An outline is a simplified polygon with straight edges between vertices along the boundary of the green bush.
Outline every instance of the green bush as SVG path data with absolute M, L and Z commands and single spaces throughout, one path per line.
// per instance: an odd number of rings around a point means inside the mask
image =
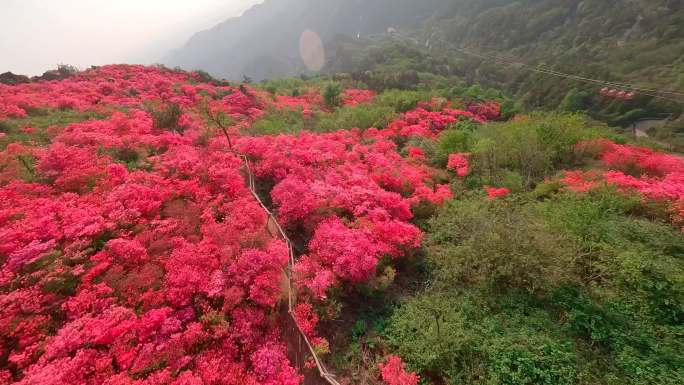
M 574 246 L 563 234 L 552 231 L 534 207 L 485 201 L 481 199 L 472 199 L 465 201 L 450 201 L 429 224 L 430 231 L 427 240 L 430 257 L 436 268 L 437 284 L 447 287 L 462 286 L 479 286 L 502 290 L 516 288 L 532 292 L 541 291 L 570 279 L 573 275 L 572 264 L 575 254 Z
M 453 127 L 444 131 L 439 135 L 438 150 L 437 158 L 440 165 L 444 167 L 447 163 L 449 154 L 471 152 L 475 140 L 474 135 L 472 130 L 464 129 L 460 129 Z
M 341 99 L 342 87 L 339 83 L 331 82 L 326 85 L 326 86 L 323 92 L 323 98 L 325 105 L 331 108 L 339 106 L 341 103 Z
M 480 127 L 475 133 L 475 140 L 471 147 L 473 168 L 488 184 L 501 185 L 508 172 L 515 172 L 523 178 L 523 185 L 527 188 L 531 188 L 546 177 L 554 174 L 559 170 L 569 167 L 576 161 L 574 147 L 578 142 L 598 137 L 601 131 L 589 126 L 585 118 L 579 115 L 565 114 L 535 114 L 524 119 L 502 123 L 491 123 Z
M 579 112 L 588 109 L 590 101 L 590 96 L 587 92 L 576 90 L 578 89 L 572 88 L 566 95 L 559 107 L 560 111 L 573 112 Z
M 424 291 L 408 299 L 394 311 L 385 332 L 386 341 L 410 366 L 435 383 L 498 384 L 679 384 L 684 378 L 684 342 L 681 338 L 681 328 L 684 323 L 684 237 L 668 224 L 638 217 L 639 199 L 608 189 L 581 195 L 559 191 L 556 186 L 546 183 L 530 196 L 543 195 L 544 201 L 526 200 L 523 195 L 513 200 L 489 202 L 481 197 L 449 202 L 428 224 L 426 237 L 427 265 L 432 266 L 429 284 Z
M 38 113 L 24 118 L 0 120 L 0 132 L 7 134 L 0 141 L 0 149 L 4 149 L 9 142 L 31 142 L 39 144 L 49 144 L 50 138 L 46 129 L 52 126 L 62 127 L 71 124 L 96 119 L 103 119 L 106 115 L 102 113 L 89 111 L 83 112 L 71 110 L 47 109 L 43 109 Z M 31 127 L 36 130 L 30 134 L 19 129 L 23 127 Z
M 375 100 L 375 103 L 381 106 L 392 107 L 397 113 L 403 113 L 416 108 L 419 102 L 427 102 L 431 100 L 433 94 L 423 91 L 412 91 L 392 90 L 388 90 L 377 96 Z
M 394 313 L 386 333 L 387 340 L 407 362 L 411 368 L 418 370 L 424 378 L 433 378 L 436 383 L 475 384 L 576 384 L 578 379 L 578 356 L 572 339 L 556 333 L 553 320 L 545 311 L 524 305 L 497 311 L 501 304 L 488 303 L 483 293 L 475 291 L 424 295 L 407 302 Z
M 182 133 L 185 130 L 179 126 L 179 120 L 182 114 L 182 108 L 177 103 L 171 103 L 159 108 L 152 109 L 151 113 L 155 129 L 159 129 Z

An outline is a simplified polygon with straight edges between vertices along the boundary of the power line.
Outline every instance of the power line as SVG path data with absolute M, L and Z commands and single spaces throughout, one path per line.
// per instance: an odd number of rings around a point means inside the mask
M 472 51 L 466 48 L 458 47 L 452 43 L 438 37 L 430 36 L 434 39 L 463 54 L 477 57 L 486 60 L 490 60 L 516 67 L 525 69 L 534 72 L 563 78 L 588 83 L 618 88 L 638 92 L 641 94 L 653 97 L 684 105 L 684 100 L 674 99 L 660 94 L 666 94 L 684 97 L 684 93 L 669 90 L 651 89 L 640 87 L 634 85 L 607 81 L 606 80 L 594 79 L 577 75 L 564 73 L 540 66 L 532 66 L 522 62 L 509 60 L 496 56 L 488 55 Z M 395 34 L 420 45 L 417 39 L 394 32 Z
M 480 57 L 485 59 L 489 58 L 509 64 L 522 66 L 539 71 L 544 71 L 552 74 L 574 79 L 603 85 L 607 85 L 619 88 L 637 91 L 644 93 L 646 92 L 663 94 L 667 94 L 679 96 L 684 96 L 684 93 L 670 90 L 654 89 L 650 89 L 638 86 L 632 84 L 622 83 L 589 78 L 577 75 L 565 73 L 541 66 L 533 66 L 517 61 L 512 61 L 504 59 L 499 56 L 487 56 L 483 54 L 478 54 L 463 48 L 451 47 L 454 49 L 472 55 Z M 437 39 L 445 44 L 452 45 L 452 44 L 442 39 Z
M 577 75 L 565 73 L 542 67 L 535 67 L 521 62 L 509 61 L 493 56 L 489 56 L 473 52 L 465 49 L 452 46 L 452 44 L 441 39 L 438 40 L 450 46 L 455 50 L 465 54 L 478 57 L 487 60 L 487 59 L 513 66 L 521 67 L 534 72 L 583 82 L 635 91 L 645 95 L 681 104 L 684 104 L 684 101 L 660 95 L 662 93 L 667 93 L 679 96 L 684 96 L 684 94 L 671 91 L 665 91 L 641 88 L 631 85 L 584 77 Z

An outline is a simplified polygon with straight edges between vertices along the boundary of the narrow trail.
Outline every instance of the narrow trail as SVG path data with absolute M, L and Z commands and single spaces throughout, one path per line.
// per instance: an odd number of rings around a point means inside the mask
M 648 133 L 649 130 L 654 127 L 662 127 L 668 123 L 670 119 L 644 119 L 636 122 L 633 126 L 636 138 L 648 138 L 650 137 Z
M 317 354 L 311 343 L 298 324 L 294 314 L 295 307 L 297 302 L 291 273 L 294 267 L 295 259 L 293 244 L 273 214 L 265 205 L 257 192 L 255 178 L 246 155 L 233 150 L 231 144 L 231 151 L 242 160 L 244 177 L 248 187 L 254 198 L 259 204 L 268 217 L 267 230 L 271 237 L 281 239 L 288 246 L 288 265 L 284 272 L 287 283 L 288 296 L 287 307 L 283 304 L 279 309 L 281 320 L 283 324 L 283 337 L 287 346 L 288 356 L 291 362 L 304 376 L 304 385 L 340 385 L 333 374 L 329 372 Z M 306 367 L 307 355 L 313 359 L 318 373 L 313 372 Z M 230 139 L 226 134 L 230 144 Z
M 637 139 L 641 138 L 648 139 L 653 142 L 662 147 L 674 155 L 684 158 L 684 154 L 682 154 L 675 152 L 672 145 L 668 143 L 658 140 L 654 138 L 649 135 L 649 130 L 652 128 L 662 128 L 670 121 L 671 117 L 665 118 L 646 118 L 638 121 L 633 124 L 633 131 L 634 135 Z

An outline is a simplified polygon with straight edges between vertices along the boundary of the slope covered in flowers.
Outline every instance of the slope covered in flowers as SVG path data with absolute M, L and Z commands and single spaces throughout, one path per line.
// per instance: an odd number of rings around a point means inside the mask
M 39 109 L 67 109 L 114 111 L 107 118 L 49 128 L 50 145 L 34 146 L 31 142 L 9 143 L 1 154 L 0 199 L 1 321 L 0 382 L 24 384 L 215 384 L 240 383 L 297 384 L 301 377 L 287 360 L 277 324 L 270 317 L 281 295 L 282 270 L 288 261 L 286 245 L 269 237 L 265 230 L 266 216 L 245 185 L 240 170 L 243 161 L 227 150 L 224 142 L 213 137 L 199 145 L 202 127 L 192 110 L 200 102 L 199 91 L 211 95 L 237 90 L 205 84 L 189 84 L 193 76 L 143 67 L 113 66 L 86 72 L 65 81 L 2 88 L 2 102 L 20 115 Z M 177 103 L 187 112 L 178 119 L 185 133 L 181 134 L 157 127 L 150 113 L 143 110 L 144 103 Z M 222 105 L 236 120 L 248 120 L 258 104 L 237 91 L 211 103 Z
M 625 193 L 637 193 L 641 195 L 644 203 L 657 202 L 664 204 L 674 223 L 684 225 L 684 160 L 679 156 L 658 152 L 648 148 L 624 144 L 617 144 L 607 139 L 578 143 L 577 150 L 581 154 L 597 159 L 600 163 L 601 168 L 584 171 L 567 171 L 562 181 L 570 191 L 587 192 L 605 184 L 612 186 Z
M 435 135 L 461 118 L 482 121 L 495 112 L 433 109 L 426 105 L 397 118 L 388 128 L 273 136 L 252 137 L 240 135 L 269 108 L 324 113 L 329 110 L 318 95 L 271 97 L 255 89 L 216 82 L 204 83 L 200 75 L 138 66 L 107 66 L 82 72 L 65 80 L 0 87 L 0 241 L 0 384 L 210 385 L 227 384 L 300 384 L 303 373 L 288 360 L 278 309 L 285 297 L 288 246 L 268 234 L 266 213 L 246 185 L 244 164 L 233 148 L 247 155 L 259 181 L 273 186 L 269 194 L 280 222 L 303 241 L 292 274 L 300 299 L 295 316 L 302 330 L 320 348 L 328 343 L 316 331 L 317 317 L 309 303 L 323 303 L 331 289 L 370 281 L 421 245 L 422 233 L 412 222 L 414 206 L 441 203 L 453 194 L 421 156 L 402 156 L 395 139 Z M 349 88 L 341 97 L 342 104 L 352 107 L 373 101 L 373 92 Z M 389 363 L 381 376 L 391 383 L 416 383 L 397 363 Z M 69 113 L 76 118 L 66 124 L 31 127 L 38 117 Z

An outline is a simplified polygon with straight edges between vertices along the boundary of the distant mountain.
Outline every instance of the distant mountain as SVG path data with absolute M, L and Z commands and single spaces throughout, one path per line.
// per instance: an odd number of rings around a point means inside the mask
M 544 64 L 569 72 L 610 78 L 614 80 L 641 82 L 667 88 L 684 88 L 684 63 L 684 0 L 453 0 L 448 10 L 437 15 L 424 24 L 423 40 L 427 41 L 438 36 L 456 45 L 515 58 L 531 64 Z
M 577 83 L 509 69 L 491 61 L 455 53 L 444 42 L 482 52 L 520 60 L 533 65 L 543 64 L 560 71 L 614 81 L 639 83 L 650 86 L 684 91 L 684 0 L 273 0 L 268 0 L 237 18 L 230 19 L 209 30 L 198 33 L 183 47 L 168 55 L 163 64 L 191 69 L 204 69 L 216 76 L 239 80 L 245 75 L 255 80 L 299 74 L 306 71 L 299 54 L 299 37 L 307 28 L 318 33 L 326 46 L 326 72 L 365 72 L 382 68 L 395 77 L 402 68 L 454 77 L 503 89 L 530 106 L 558 106 Z M 412 45 L 393 52 L 369 49 L 383 42 L 397 45 L 397 35 L 385 33 L 391 26 L 414 39 Z M 592 91 L 580 87 L 574 94 Z M 404 79 L 415 79 L 415 75 L 407 74 Z
M 318 34 L 325 43 L 338 36 L 362 37 L 386 31 L 390 27 L 420 27 L 423 22 L 445 8 L 451 2 L 446 0 L 268 0 L 244 13 L 241 17 L 230 19 L 208 30 L 198 33 L 191 38 L 186 45 L 163 58 L 162 63 L 187 69 L 203 69 L 214 75 L 235 80 L 247 76 L 256 80 L 299 74 L 306 69 L 299 55 L 299 40 L 302 33 L 308 29 Z

